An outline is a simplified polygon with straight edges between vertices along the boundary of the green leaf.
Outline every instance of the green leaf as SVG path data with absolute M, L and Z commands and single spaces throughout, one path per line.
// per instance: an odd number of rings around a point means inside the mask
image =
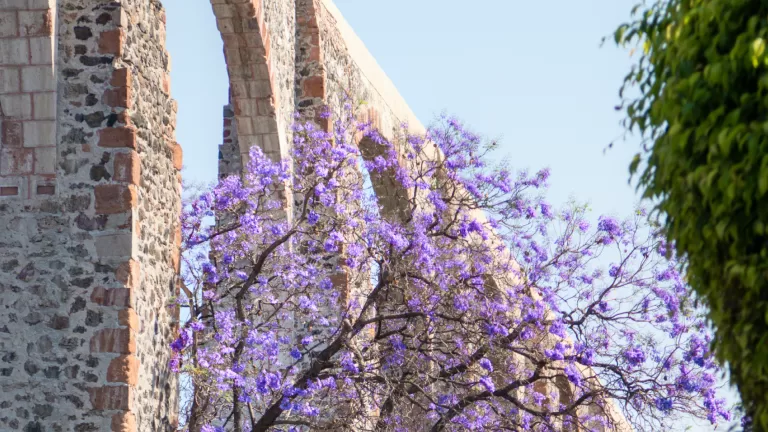
M 761 57 L 762 57 L 765 51 L 765 40 L 759 37 L 753 41 L 751 48 L 752 50 L 752 63 L 755 68 L 759 67 Z
M 715 356 L 732 367 L 730 377 L 739 390 L 759 429 L 768 431 L 768 337 L 768 302 L 762 301 L 768 291 L 768 113 L 768 30 L 768 2 L 721 0 L 670 0 L 663 2 L 645 2 L 643 13 L 620 27 L 614 35 L 621 44 L 639 42 L 646 55 L 635 56 L 630 76 L 642 79 L 623 81 L 622 106 L 633 108 L 622 124 L 641 132 L 643 147 L 629 162 L 630 179 L 644 165 L 638 180 L 638 192 L 658 204 L 661 227 L 675 243 L 680 254 L 688 258 L 687 270 L 691 286 L 708 309 L 707 316 L 716 332 L 713 342 Z
M 758 191 L 760 195 L 764 195 L 768 190 L 768 167 L 763 166 L 760 172 L 758 179 Z
M 721 152 L 726 155 L 730 152 L 731 142 L 731 137 L 729 134 L 729 128 L 724 128 L 718 136 L 718 144 Z
M 633 158 L 632 162 L 630 164 L 629 171 L 631 176 L 635 174 L 639 165 L 641 161 L 641 154 L 637 152 Z
M 624 42 L 623 38 L 626 31 L 628 27 L 628 25 L 624 24 L 617 28 L 617 29 L 614 33 L 614 40 L 617 45 L 619 45 L 623 43 Z

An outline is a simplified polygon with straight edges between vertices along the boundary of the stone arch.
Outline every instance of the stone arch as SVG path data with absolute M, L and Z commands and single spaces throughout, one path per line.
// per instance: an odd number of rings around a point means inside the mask
M 395 174 L 392 170 L 388 170 L 382 173 L 369 173 L 370 178 L 373 189 L 376 195 L 380 210 L 385 217 L 400 221 L 407 220 L 409 216 L 409 191 L 405 190 L 399 181 L 395 180 Z M 381 145 L 377 144 L 370 138 L 365 137 L 358 140 L 358 145 L 362 158 L 367 161 L 371 161 L 378 156 L 383 154 L 385 150 Z
M 212 5 L 218 28 L 222 38 L 230 85 L 230 106 L 225 109 L 225 127 L 232 127 L 231 135 L 236 145 L 224 152 L 236 158 L 231 152 L 238 150 L 240 161 L 245 161 L 250 147 L 257 144 L 273 161 L 286 157 L 288 150 L 285 135 L 285 121 L 278 116 L 281 104 L 293 102 L 291 100 L 283 101 L 276 83 L 275 62 L 272 55 L 272 33 L 265 18 L 266 2 L 261 0 L 240 1 L 236 0 L 211 0 Z

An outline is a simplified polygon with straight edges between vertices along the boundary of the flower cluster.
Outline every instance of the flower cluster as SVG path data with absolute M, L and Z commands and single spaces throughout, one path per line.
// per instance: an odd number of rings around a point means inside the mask
M 183 415 L 188 430 L 227 431 L 370 429 L 386 431 L 435 430 L 590 430 L 630 424 L 641 430 L 665 430 L 673 413 L 687 413 L 716 422 L 731 415 L 716 396 L 718 368 L 708 349 L 709 336 L 674 256 L 668 257 L 660 235 L 641 212 L 625 221 L 603 216 L 590 225 L 585 207 L 573 206 L 558 212 L 543 198 L 549 171 L 513 174 L 508 167 L 490 164 L 493 148 L 453 118 L 444 118 L 424 136 L 409 135 L 406 126 L 389 141 L 365 123 L 357 122 L 348 106 L 329 133 L 298 119 L 293 128 L 290 161 L 273 161 L 254 146 L 242 177 L 229 177 L 187 201 L 183 215 L 183 293 L 175 302 L 185 308 L 186 320 L 172 346 L 172 368 L 185 378 L 190 396 Z

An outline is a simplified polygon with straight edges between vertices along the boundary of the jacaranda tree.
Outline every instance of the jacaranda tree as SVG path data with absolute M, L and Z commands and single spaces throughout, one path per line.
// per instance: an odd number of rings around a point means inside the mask
M 404 127 L 390 143 L 366 124 L 356 123 L 348 106 L 335 121 L 332 134 L 297 120 L 290 161 L 274 162 L 253 147 L 243 177 L 230 177 L 188 201 L 183 215 L 184 291 L 176 303 L 185 310 L 171 365 L 181 376 L 188 399 L 182 411 L 186 429 L 193 431 L 337 430 L 384 431 L 527 430 L 536 431 L 620 430 L 667 431 L 681 414 L 707 418 L 714 423 L 730 415 L 716 395 L 717 366 L 708 350 L 710 338 L 677 263 L 642 211 L 625 221 L 603 216 L 591 225 L 583 205 L 556 212 L 542 197 L 549 171 L 516 174 L 488 162 L 493 149 L 455 120 L 444 118 L 424 136 L 409 135 Z

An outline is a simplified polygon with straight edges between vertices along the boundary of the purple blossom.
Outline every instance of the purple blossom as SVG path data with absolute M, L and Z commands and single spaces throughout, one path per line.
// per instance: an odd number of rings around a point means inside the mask
M 548 204 L 543 202 L 541 203 L 540 204 L 541 214 L 546 218 L 553 218 L 554 216 L 552 209 L 552 207 Z
M 310 225 L 314 225 L 318 222 L 319 218 L 319 216 L 316 212 L 312 211 L 311 211 L 308 213 L 307 220 Z
M 614 278 L 618 277 L 620 273 L 620 267 L 616 265 L 611 265 L 611 266 L 608 273 L 609 275 L 610 276 Z
M 654 402 L 655 405 L 657 409 L 663 412 L 667 413 L 671 411 L 673 407 L 673 402 L 672 398 L 657 398 Z
M 570 382 L 577 386 L 580 386 L 582 381 L 582 375 L 580 371 L 572 364 L 567 364 L 564 370 L 566 376 Z
M 479 379 L 479 381 L 486 390 L 487 391 L 492 393 L 495 392 L 495 386 L 492 379 L 488 376 L 484 376 Z
M 484 369 L 490 372 L 493 372 L 493 366 L 490 360 L 486 358 L 482 358 L 479 362 L 480 366 Z
M 562 338 L 566 338 L 566 329 L 564 323 L 561 321 L 556 321 L 551 324 L 549 328 L 549 332 Z
M 638 346 L 627 349 L 624 353 L 624 358 L 630 365 L 634 366 L 638 366 L 642 364 L 646 361 L 646 355 L 644 351 Z
M 611 236 L 616 237 L 621 237 L 621 227 L 618 221 L 612 217 L 604 216 L 600 216 L 598 223 L 598 230 L 606 233 Z
M 579 362 L 585 365 L 590 366 L 594 363 L 595 358 L 594 360 L 595 353 L 594 349 L 586 349 L 582 354 Z
M 296 360 L 298 360 L 302 358 L 302 355 L 299 349 L 297 348 L 293 348 L 290 352 L 290 356 Z
M 351 354 L 347 353 L 342 355 L 340 363 L 344 371 L 354 374 L 359 373 L 359 369 L 353 360 Z
M 554 349 L 545 349 L 544 352 L 546 356 L 553 360 L 563 360 L 565 357 L 567 347 L 561 342 L 556 342 Z
M 181 351 L 189 345 L 191 338 L 189 334 L 185 329 L 179 332 L 179 337 L 175 341 L 171 343 L 171 347 L 173 351 L 177 352 Z

